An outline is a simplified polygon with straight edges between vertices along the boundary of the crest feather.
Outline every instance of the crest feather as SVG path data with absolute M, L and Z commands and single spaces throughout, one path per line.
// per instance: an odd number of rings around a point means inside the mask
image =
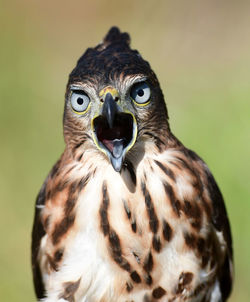
M 130 44 L 130 37 L 128 33 L 122 33 L 118 27 L 111 27 L 104 39 L 103 42 L 104 45 L 107 46 L 111 44 L 117 43 L 126 44 L 128 47 Z

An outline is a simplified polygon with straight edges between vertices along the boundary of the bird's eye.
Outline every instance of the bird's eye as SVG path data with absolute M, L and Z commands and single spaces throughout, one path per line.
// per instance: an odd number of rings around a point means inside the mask
M 73 91 L 71 95 L 71 100 L 70 98 L 71 104 L 71 105 L 74 111 L 79 114 L 82 114 L 86 112 L 89 106 L 90 100 L 86 93 L 82 91 Z
M 141 83 L 136 83 L 132 88 L 130 94 L 131 98 L 139 105 L 146 105 L 148 102 L 150 98 L 151 93 L 150 92 L 150 88 L 146 82 L 139 82 Z

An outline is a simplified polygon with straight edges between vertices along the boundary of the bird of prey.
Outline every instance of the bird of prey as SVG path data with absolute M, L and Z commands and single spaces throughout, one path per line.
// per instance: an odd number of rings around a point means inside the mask
M 35 290 L 38 300 L 49 302 L 55 301 L 82 302 L 113 302 L 188 301 L 219 302 L 226 301 L 231 291 L 232 277 L 232 243 L 229 223 L 222 195 L 208 167 L 198 155 L 184 146 L 173 134 L 170 129 L 167 110 L 159 83 L 148 62 L 143 59 L 139 52 L 130 48 L 130 36 L 126 33 L 121 33 L 117 27 L 112 27 L 100 44 L 87 50 L 80 58 L 70 75 L 66 90 L 63 123 L 66 149 L 48 175 L 37 197 L 32 238 L 32 264 Z

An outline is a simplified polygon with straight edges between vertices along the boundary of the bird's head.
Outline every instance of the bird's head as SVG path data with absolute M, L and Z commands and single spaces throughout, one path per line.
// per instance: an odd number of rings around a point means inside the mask
M 121 33 L 118 28 L 112 27 L 102 43 L 93 48 L 89 48 L 78 61 L 76 66 L 69 77 L 66 94 L 64 117 L 64 134 L 67 147 L 74 151 L 84 145 L 89 149 L 93 148 L 103 153 L 117 172 L 121 171 L 123 163 L 128 153 L 133 151 L 134 146 L 139 142 L 149 140 L 159 144 L 165 142 L 169 133 L 168 118 L 164 99 L 157 79 L 148 62 L 143 59 L 137 51 L 130 48 L 130 39 L 128 33 Z

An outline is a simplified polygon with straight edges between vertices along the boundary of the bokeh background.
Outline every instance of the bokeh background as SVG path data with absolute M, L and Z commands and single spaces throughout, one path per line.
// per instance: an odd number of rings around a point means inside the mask
M 233 233 L 235 257 L 235 286 L 230 302 L 246 302 L 250 300 L 250 105 L 250 1 L 213 0 L 141 1 L 137 0 L 115 1 L 56 1 L 0 0 L 0 216 L 0 301 L 36 301 L 33 291 L 30 261 L 30 241 L 35 197 L 48 171 L 63 151 L 62 120 L 65 87 L 69 73 L 82 53 L 87 47 L 96 45 L 112 25 L 117 25 L 124 31 L 128 31 L 132 37 L 132 47 L 140 50 L 143 56 L 148 60 L 158 76 L 167 101 L 172 130 L 185 145 L 194 150 L 207 162 L 218 182 L 225 199 Z

